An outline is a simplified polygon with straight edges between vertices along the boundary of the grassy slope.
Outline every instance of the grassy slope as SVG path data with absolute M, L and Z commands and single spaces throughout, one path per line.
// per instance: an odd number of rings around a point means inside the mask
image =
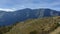
M 60 27 L 59 27 L 52 32 L 49 34 L 60 34 Z
M 3 34 L 7 32 L 11 29 L 12 29 L 13 26 L 0 26 L 0 34 Z
M 54 30 L 54 28 L 55 30 L 57 26 L 58 28 L 58 24 L 57 24 L 59 20 L 58 21 L 58 17 L 52 17 L 54 18 L 53 20 L 50 16 L 49 18 L 45 18 L 37 19 L 27 20 L 23 22 L 18 23 L 8 32 L 4 34 L 28 34 L 36 32 L 38 34 L 47 34 Z M 60 17 L 59 16 L 59 18 L 60 18 Z

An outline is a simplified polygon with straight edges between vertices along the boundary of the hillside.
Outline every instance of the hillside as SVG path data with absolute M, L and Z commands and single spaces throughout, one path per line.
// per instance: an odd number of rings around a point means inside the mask
M 42 18 L 38 19 L 40 18 L 36 19 L 33 19 L 27 20 L 23 22 L 16 23 L 14 27 L 9 31 L 6 33 L 4 34 L 49 34 L 59 27 L 60 16 L 59 18 L 59 16 L 57 17 L 50 17 Z
M 60 16 L 60 11 L 58 11 L 46 8 L 44 9 L 45 8 L 34 9 L 26 8 L 24 9 L 18 10 L 11 12 L 0 11 L 0 24 L 1 26 L 6 25 L 6 26 L 9 25 L 15 24 L 17 22 L 24 21 L 28 19 L 33 19 L 45 17 L 58 16 Z
M 60 34 L 60 27 L 59 27 L 52 32 L 49 34 Z

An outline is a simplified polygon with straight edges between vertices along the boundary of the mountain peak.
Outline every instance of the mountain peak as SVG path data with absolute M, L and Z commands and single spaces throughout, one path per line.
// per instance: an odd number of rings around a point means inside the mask
M 26 8 L 23 10 L 32 10 L 30 8 Z

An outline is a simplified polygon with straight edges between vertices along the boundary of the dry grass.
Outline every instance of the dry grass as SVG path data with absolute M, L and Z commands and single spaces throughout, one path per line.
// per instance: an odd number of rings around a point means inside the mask
M 58 25 L 57 23 L 60 21 L 58 18 L 60 18 L 60 17 L 49 17 L 47 18 L 35 19 L 29 20 L 23 21 L 25 22 L 21 22 L 17 24 L 15 24 L 17 25 L 13 27 L 9 32 L 5 33 L 6 34 L 48 34 L 59 26 Z
M 59 27 L 52 32 L 49 34 L 60 34 L 60 27 Z

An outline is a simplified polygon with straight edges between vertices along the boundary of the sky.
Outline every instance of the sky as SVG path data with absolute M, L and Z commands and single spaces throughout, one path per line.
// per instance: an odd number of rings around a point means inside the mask
M 0 10 L 11 11 L 22 9 L 27 8 L 37 9 L 40 8 L 49 8 L 55 10 L 60 11 L 60 0 L 0 0 Z

